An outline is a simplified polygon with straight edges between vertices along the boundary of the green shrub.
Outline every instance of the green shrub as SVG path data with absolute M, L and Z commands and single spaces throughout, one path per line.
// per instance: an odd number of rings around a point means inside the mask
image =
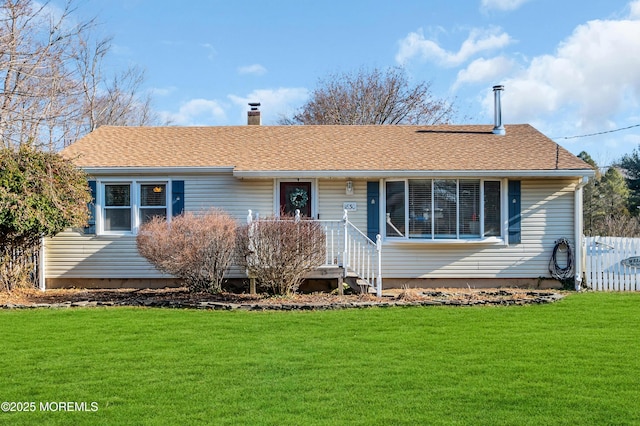
M 7 290 L 11 290 L 13 286 L 26 285 L 23 278 L 31 275 L 30 260 L 24 256 L 30 256 L 33 248 L 37 246 L 43 237 L 53 236 L 66 228 L 86 225 L 88 214 L 87 203 L 91 200 L 86 174 L 75 166 L 72 162 L 55 153 L 39 151 L 28 145 L 22 145 L 17 150 L 6 148 L 0 149 L 0 269 L 5 280 L 3 286 Z

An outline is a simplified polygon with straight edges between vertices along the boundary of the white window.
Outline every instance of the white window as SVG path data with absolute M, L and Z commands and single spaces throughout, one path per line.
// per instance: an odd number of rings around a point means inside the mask
M 98 200 L 100 214 L 98 218 L 98 228 L 102 234 L 136 234 L 139 226 L 157 216 L 169 218 L 168 205 L 167 181 L 129 181 L 125 182 L 119 181 L 113 182 L 102 182 L 100 186 L 100 192 Z
M 477 179 L 406 179 L 408 180 L 390 181 L 385 182 L 385 210 L 386 234 L 387 238 L 410 239 L 476 239 L 500 236 L 501 222 L 501 182 Z

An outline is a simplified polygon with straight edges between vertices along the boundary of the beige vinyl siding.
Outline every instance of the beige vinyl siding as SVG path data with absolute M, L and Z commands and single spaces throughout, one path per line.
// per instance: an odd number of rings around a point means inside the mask
M 383 247 L 383 277 L 388 278 L 532 278 L 549 276 L 548 265 L 554 243 L 558 238 L 565 237 L 573 243 L 574 195 L 575 181 L 565 180 L 522 180 L 521 195 L 522 219 L 522 243 L 509 246 L 503 244 L 394 242 L 387 239 Z M 62 233 L 46 242 L 46 278 L 165 278 L 138 254 L 133 236 L 89 236 L 70 231 Z M 230 175 L 178 177 L 173 179 L 185 181 L 185 211 L 197 211 L 214 207 L 223 208 L 244 224 L 248 208 L 264 217 L 274 213 L 274 180 L 239 180 Z M 317 183 L 317 212 L 322 220 L 339 220 L 343 216 L 343 202 L 357 202 L 357 212 L 349 212 L 349 218 L 362 232 L 366 233 L 367 217 L 366 180 L 354 180 L 354 193 L 351 197 L 345 194 L 346 179 L 319 179 Z
M 333 180 L 318 180 L 318 211 L 321 220 L 341 220 L 344 214 L 343 205 L 344 202 L 355 202 L 357 206 L 357 211 L 348 212 L 349 220 L 357 227 L 366 234 L 367 224 L 367 184 L 365 180 L 352 180 L 354 190 L 353 195 L 346 195 L 346 179 L 337 179 Z
M 254 214 L 259 213 L 260 217 L 272 216 L 274 212 L 274 203 L 273 192 L 274 184 L 272 180 L 239 180 L 228 174 L 221 174 L 214 177 L 206 176 L 185 179 L 185 210 L 196 212 L 213 208 L 221 208 L 242 222 L 246 221 L 249 208 Z
M 386 241 L 383 247 L 383 277 L 390 278 L 536 278 L 549 276 L 548 265 L 556 239 L 566 237 L 573 243 L 574 192 L 575 182 L 567 180 L 523 180 L 521 188 L 522 243 L 508 246 L 503 244 L 489 245 L 478 243 L 415 243 Z
M 89 236 L 70 231 L 66 231 L 46 241 L 46 278 L 165 278 L 170 277 L 160 273 L 150 264 L 138 254 L 134 236 Z
M 169 278 L 162 274 L 137 253 L 135 236 L 101 235 L 86 235 L 76 232 L 67 231 L 59 234 L 46 242 L 46 278 Z M 196 177 L 173 177 L 172 180 L 185 180 L 185 211 L 200 211 L 215 207 L 220 208 L 228 212 L 242 224 L 246 221 L 248 208 L 263 215 L 270 215 L 273 210 L 273 180 L 248 181 L 235 179 L 232 175 L 220 175 Z

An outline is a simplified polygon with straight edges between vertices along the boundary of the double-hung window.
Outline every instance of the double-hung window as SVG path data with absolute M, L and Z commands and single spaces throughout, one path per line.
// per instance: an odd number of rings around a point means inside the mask
M 476 179 L 408 179 L 385 182 L 385 194 L 386 234 L 387 238 L 436 240 L 443 239 L 477 239 L 491 237 L 499 237 L 501 233 L 501 181 Z
M 139 227 L 156 216 L 168 218 L 168 205 L 167 182 L 146 182 L 131 181 L 129 182 L 105 182 L 101 183 L 102 202 L 100 231 L 105 234 L 121 234 L 136 233 Z
M 131 183 L 114 183 L 104 185 L 104 209 L 103 220 L 104 218 L 103 229 L 106 232 L 130 232 L 132 229 L 132 215 L 131 192 Z
M 142 224 L 147 222 L 156 216 L 165 217 L 167 216 L 167 196 L 166 183 L 160 184 L 140 184 L 139 224 Z

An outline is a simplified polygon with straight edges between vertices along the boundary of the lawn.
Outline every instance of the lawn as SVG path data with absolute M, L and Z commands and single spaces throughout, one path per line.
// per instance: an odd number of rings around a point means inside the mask
M 294 425 L 333 424 L 511 424 L 640 424 L 640 294 L 574 294 L 559 302 L 543 306 L 375 308 L 360 310 L 305 312 L 231 312 L 135 308 L 51 309 L 0 311 L 0 401 L 35 402 L 35 412 L 0 412 L 0 424 L 261 424 Z M 88 411 L 64 411 L 70 407 Z

